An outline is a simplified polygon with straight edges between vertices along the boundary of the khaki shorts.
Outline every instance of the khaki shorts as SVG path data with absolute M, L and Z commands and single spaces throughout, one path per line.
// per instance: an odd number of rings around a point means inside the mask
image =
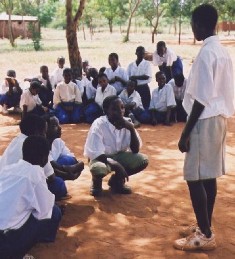
M 199 180 L 210 179 L 219 177 L 225 173 L 225 143 L 226 137 L 227 121 L 225 117 L 219 116 L 206 119 L 198 120 L 190 135 L 190 149 L 185 158 L 184 167 L 184 179 L 187 181 L 195 181 Z

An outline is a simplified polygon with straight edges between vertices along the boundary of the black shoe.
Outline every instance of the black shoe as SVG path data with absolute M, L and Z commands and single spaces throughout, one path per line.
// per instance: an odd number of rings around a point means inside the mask
M 93 176 L 92 179 L 92 184 L 90 190 L 90 195 L 95 196 L 93 197 L 98 197 L 102 195 L 102 179 L 101 177 Z
M 124 180 L 119 178 L 115 175 L 112 175 L 108 182 L 109 187 L 110 185 L 110 189 L 113 193 L 122 194 L 130 194 L 132 193 L 131 188 L 125 185 L 125 181 Z

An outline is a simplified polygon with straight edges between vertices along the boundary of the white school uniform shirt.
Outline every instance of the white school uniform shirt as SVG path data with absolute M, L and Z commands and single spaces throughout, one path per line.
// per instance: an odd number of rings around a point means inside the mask
M 172 107 L 176 106 L 176 103 L 174 93 L 172 88 L 171 85 L 167 84 L 166 83 L 162 89 L 159 89 L 159 87 L 153 90 L 152 95 L 151 102 L 150 100 L 150 105 L 149 109 L 156 109 L 157 111 L 161 111 L 163 112 L 167 111 L 167 107 Z
M 129 78 L 132 76 L 137 76 L 146 75 L 150 77 L 146 80 L 137 80 L 137 84 L 140 85 L 142 85 L 147 84 L 151 82 L 152 74 L 152 72 L 150 62 L 144 59 L 143 59 L 137 67 L 136 61 L 130 63 L 127 69 L 127 73 Z
M 52 213 L 52 209 L 54 205 L 55 197 L 48 189 L 45 176 L 41 167 L 37 165 L 33 165 L 23 160 L 19 160 L 17 163 L 6 166 L 3 168 L 1 168 L 0 177 L 0 206 L 1 210 L 0 217 L 0 230 L 4 230 L 17 229 L 21 227 L 29 218 L 31 214 L 37 219 L 40 220 L 47 219 L 51 218 Z
M 120 94 L 119 96 L 125 105 L 126 104 L 134 103 L 136 104 L 134 108 L 139 108 L 144 109 L 143 106 L 141 98 L 138 92 L 134 90 L 132 94 L 129 96 L 128 97 L 128 93 L 126 89 L 124 89 Z
M 92 160 L 98 157 L 103 154 L 108 155 L 112 155 L 116 154 L 121 151 L 126 151 L 130 150 L 131 135 L 129 130 L 125 129 L 117 130 L 108 120 L 107 116 L 101 116 L 93 122 L 89 131 L 86 141 L 84 151 L 84 155 Z M 137 131 L 136 132 L 137 136 L 141 145 L 142 143 L 140 137 Z M 124 118 L 127 119 L 129 118 Z
M 183 106 L 188 115 L 191 113 L 192 107 L 195 100 L 205 106 L 205 107 L 199 119 L 204 119 L 220 115 L 227 118 L 234 114 L 234 87 L 233 70 L 232 61 L 225 47 L 220 44 L 218 36 L 212 36 L 205 39 L 200 50 L 200 51 L 193 64 L 188 78 L 183 102 Z
M 153 59 L 152 61 L 153 65 L 157 66 L 161 66 L 164 63 L 166 63 L 166 66 L 172 66 L 173 62 L 177 60 L 177 56 L 174 51 L 170 50 L 172 49 L 167 48 L 166 51 L 162 57 L 160 57 L 157 53 L 157 49 L 153 54 Z
M 118 94 L 117 93 L 116 90 L 112 85 L 108 84 L 105 89 L 103 93 L 102 90 L 102 89 L 100 85 L 98 85 L 95 98 L 95 102 L 100 106 L 102 107 L 104 99 L 109 96 L 114 95 Z
M 187 80 L 185 78 L 183 84 L 181 87 L 176 86 L 175 81 L 176 80 L 172 79 L 166 84 L 170 84 L 172 86 L 174 93 L 176 101 L 177 100 L 181 100 L 181 101 L 183 100 L 186 87 Z
M 87 78 L 87 77 L 84 76 L 83 75 L 81 80 L 75 80 L 76 82 L 76 84 L 79 89 L 81 93 L 81 97 L 82 95 L 83 97 L 84 89 L 90 82 Z
M 95 99 L 97 89 L 93 86 L 91 81 L 89 81 L 89 83 L 85 86 L 86 90 L 86 95 L 88 100 L 93 99 Z
M 6 94 L 9 90 L 9 84 L 7 80 L 4 80 L 1 85 L 0 90 L 0 94 Z M 17 92 L 16 87 L 13 87 L 13 92 Z
M 52 143 L 52 144 L 49 156 L 50 156 L 50 161 L 57 161 L 60 156 L 63 155 L 67 155 L 73 157 L 74 157 L 74 155 L 65 144 L 65 142 L 60 138 L 56 138 Z
M 113 71 L 111 67 L 110 68 L 106 68 L 106 70 L 104 72 L 107 76 L 109 80 L 113 79 L 116 75 L 117 76 L 121 78 L 125 81 L 128 81 L 128 77 L 127 73 L 125 69 L 119 66 L 116 68 L 117 69 Z M 111 84 L 116 90 L 118 94 L 125 88 L 125 84 L 124 86 L 121 82 L 117 81 Z
M 0 159 L 0 167 L 1 169 L 5 166 L 16 163 L 21 159 L 23 158 L 22 148 L 23 144 L 23 143 L 27 137 L 27 136 L 21 133 L 13 139 L 7 147 L 4 152 Z M 54 174 L 54 171 L 50 163 L 51 162 L 48 162 L 43 169 L 44 169 L 44 173 L 47 178 L 53 174 Z
M 63 81 L 64 81 L 63 73 L 64 69 L 65 68 L 61 68 L 57 67 L 52 73 L 51 75 L 53 78 L 53 83 L 54 83 L 53 87 L 54 89 L 56 85 L 57 87 L 57 84 Z
M 36 78 L 40 81 L 41 81 L 44 86 L 48 86 L 47 85 L 48 81 L 47 83 L 48 80 L 43 78 L 42 75 L 38 75 Z M 49 76 L 49 80 L 51 84 L 52 89 L 54 89 L 54 84 L 55 86 L 53 76 Z
M 56 88 L 54 92 L 53 100 L 55 108 L 59 103 L 64 102 L 75 102 L 82 103 L 81 93 L 79 89 L 76 84 L 71 81 L 67 84 L 64 82 L 59 83 Z
M 26 90 L 26 91 L 22 93 L 20 101 L 20 107 L 23 111 L 23 106 L 26 105 L 27 105 L 27 110 L 28 112 L 33 110 L 36 106 L 37 105 L 41 105 L 42 103 L 37 93 L 37 95 L 32 95 L 29 89 Z

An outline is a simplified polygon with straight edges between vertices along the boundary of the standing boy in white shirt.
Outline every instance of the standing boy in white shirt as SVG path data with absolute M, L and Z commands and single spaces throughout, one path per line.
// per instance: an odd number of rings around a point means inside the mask
M 116 172 L 111 177 L 108 183 L 111 189 L 114 193 L 127 194 L 131 194 L 131 189 L 125 185 L 125 181 L 129 179 L 129 176 L 137 173 L 145 169 L 148 164 L 148 158 L 139 152 L 141 141 L 139 136 L 132 123 L 124 117 L 125 107 L 119 96 L 115 96 L 106 97 L 103 103 L 103 109 L 105 114 L 93 122 L 90 129 L 86 140 L 84 154 L 90 161 L 89 165 L 92 176 L 92 185 L 89 193 L 94 196 L 100 196 L 102 193 L 102 179 L 112 171 Z
M 59 224 L 61 219 L 61 209 L 54 204 L 55 198 L 53 194 L 48 190 L 45 176 L 42 167 L 44 167 L 48 161 L 49 149 L 49 145 L 45 138 L 41 136 L 31 136 L 26 139 L 23 144 L 23 158 L 16 163 L 1 168 L 0 175 L 0 205 L 1 209 L 0 218 L 0 258 L 22 258 L 37 242 L 54 242 Z
M 70 68 L 66 68 L 63 72 L 64 81 L 58 84 L 54 92 L 53 101 L 54 102 L 55 114 L 61 124 L 70 123 L 77 123 L 81 121 L 83 115 L 82 102 L 81 93 L 77 86 L 73 81 L 72 83 L 72 71 Z
M 61 56 L 62 57 L 58 57 L 57 61 L 58 67 L 53 71 L 51 75 L 52 75 L 53 79 L 53 89 L 57 87 L 57 84 L 63 81 L 64 80 L 63 76 L 63 72 L 65 63 L 65 58 Z
M 216 178 L 219 177 L 225 173 L 224 165 L 226 130 L 227 119 L 234 114 L 234 91 L 233 68 L 231 59 L 226 49 L 220 43 L 218 38 L 215 34 L 218 17 L 217 10 L 212 6 L 208 4 L 202 4 L 193 10 L 191 22 L 192 30 L 196 39 L 203 42 L 201 49 L 193 64 L 187 83 L 183 105 L 189 117 L 181 136 L 178 145 L 181 152 L 186 152 L 184 167 L 184 178 L 187 182 L 194 211 L 197 221 L 197 226 L 190 228 L 183 234 L 190 235 L 186 238 L 179 239 L 174 242 L 174 248 L 182 250 L 211 250 L 216 248 L 215 236 L 211 228 L 213 210 L 215 202 L 217 190 Z
M 148 85 L 151 81 L 152 76 L 152 72 L 150 62 L 144 59 L 145 53 L 145 48 L 141 46 L 138 46 L 136 50 L 137 60 L 128 65 L 127 72 L 130 80 L 135 79 L 133 80 L 137 80 L 137 86 L 136 91 L 140 94 L 144 108 L 147 109 L 149 108 L 150 99 L 151 99 L 150 89 Z
M 116 89 L 118 95 L 119 94 L 120 94 L 122 90 L 126 87 L 126 83 L 128 79 L 128 76 L 125 69 L 119 66 L 119 58 L 117 53 L 110 53 L 108 59 L 110 67 L 111 68 L 106 68 L 104 72 L 107 76 L 110 84 Z
M 156 82 L 158 83 L 158 87 L 157 88 L 153 90 L 149 110 L 151 114 L 151 121 L 152 125 L 155 125 L 159 123 L 162 123 L 167 126 L 170 126 L 170 120 L 172 108 L 174 108 L 176 105 L 173 89 L 170 84 L 166 84 L 166 78 L 164 73 L 160 71 L 156 73 Z

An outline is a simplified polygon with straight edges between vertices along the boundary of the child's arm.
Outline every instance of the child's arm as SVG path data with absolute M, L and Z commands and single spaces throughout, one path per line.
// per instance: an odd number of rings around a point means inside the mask
M 184 152 L 188 152 L 190 147 L 189 139 L 190 135 L 191 132 L 198 120 L 205 107 L 205 106 L 200 103 L 196 100 L 195 100 L 193 105 L 191 113 L 187 122 L 181 135 L 181 137 L 178 144 L 179 149 L 182 153 Z
M 23 119 L 26 115 L 28 110 L 28 106 L 27 105 L 23 105 L 22 117 Z

